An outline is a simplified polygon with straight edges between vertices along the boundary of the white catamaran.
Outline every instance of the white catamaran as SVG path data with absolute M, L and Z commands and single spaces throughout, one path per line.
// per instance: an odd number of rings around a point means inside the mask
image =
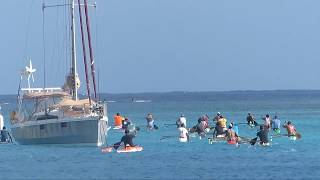
M 17 110 L 11 113 L 11 120 L 12 126 L 11 131 L 15 141 L 20 144 L 64 144 L 85 143 L 94 144 L 100 146 L 106 143 L 108 121 L 107 114 L 106 104 L 97 100 L 97 97 L 94 72 L 94 63 L 91 42 L 89 22 L 88 11 L 88 6 L 96 6 L 88 4 L 87 0 L 76 0 L 70 0 L 69 3 L 61 5 L 47 5 L 43 4 L 43 10 L 49 7 L 70 6 L 71 46 L 71 64 L 70 73 L 66 79 L 66 83 L 60 88 L 49 88 L 44 84 L 44 88 L 32 88 L 30 85 L 30 76 L 33 80 L 33 74 L 36 70 L 32 66 L 31 59 L 29 66 L 21 74 L 18 97 Z M 82 41 L 83 58 L 84 64 L 87 89 L 87 98 L 79 100 L 77 89 L 81 86 L 77 71 L 76 49 L 75 20 L 75 6 L 79 11 L 79 16 Z M 20 88 L 22 76 L 27 76 L 28 84 L 28 88 Z M 90 59 L 90 64 L 86 59 L 86 44 L 88 44 Z M 88 74 L 87 64 L 91 65 L 91 79 Z M 90 84 L 93 84 L 94 96 L 90 94 Z M 86 23 L 83 23 L 82 16 L 85 16 Z M 86 27 L 85 31 L 83 26 Z

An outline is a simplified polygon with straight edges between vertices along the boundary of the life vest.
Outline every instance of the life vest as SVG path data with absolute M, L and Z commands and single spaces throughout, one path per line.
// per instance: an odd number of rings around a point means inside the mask
M 236 141 L 236 137 L 235 132 L 231 129 L 230 128 L 227 132 L 227 135 L 228 141 Z
M 220 118 L 218 121 L 218 125 L 223 128 L 226 128 L 227 124 L 227 120 L 224 118 Z
M 268 130 L 271 126 L 271 119 L 266 117 L 265 120 L 264 125 Z
M 122 119 L 124 119 L 120 116 L 116 116 L 118 115 L 114 116 L 114 125 L 117 126 L 122 126 Z
M 287 126 L 288 132 L 288 134 L 291 135 L 295 135 L 295 129 L 293 125 L 289 125 Z

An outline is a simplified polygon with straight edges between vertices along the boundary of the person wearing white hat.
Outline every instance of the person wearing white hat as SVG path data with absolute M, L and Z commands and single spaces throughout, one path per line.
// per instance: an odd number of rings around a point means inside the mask
M 176 123 L 179 129 L 179 127 L 182 127 L 183 124 L 185 128 L 187 127 L 186 124 L 186 119 L 184 115 L 182 113 Z

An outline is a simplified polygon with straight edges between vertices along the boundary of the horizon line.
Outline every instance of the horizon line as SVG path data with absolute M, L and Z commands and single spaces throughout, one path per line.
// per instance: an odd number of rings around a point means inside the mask
M 103 92 L 97 94 L 110 94 L 115 95 L 134 94 L 159 94 L 178 93 L 217 93 L 236 92 L 264 92 L 286 91 L 320 91 L 320 89 L 275 89 L 257 90 L 252 90 L 248 89 L 250 90 L 218 90 L 194 91 L 185 91 L 181 90 L 171 91 L 148 91 L 142 92 L 144 91 L 138 92 L 121 92 L 117 93 L 113 92 Z M 13 96 L 18 94 L 0 94 L 2 96 Z

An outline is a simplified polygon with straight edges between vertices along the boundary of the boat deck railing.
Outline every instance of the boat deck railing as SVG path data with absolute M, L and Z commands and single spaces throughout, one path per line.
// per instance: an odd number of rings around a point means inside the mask
M 53 87 L 55 88 L 21 88 L 21 91 L 36 92 L 49 92 L 62 91 L 62 88 L 58 87 Z

